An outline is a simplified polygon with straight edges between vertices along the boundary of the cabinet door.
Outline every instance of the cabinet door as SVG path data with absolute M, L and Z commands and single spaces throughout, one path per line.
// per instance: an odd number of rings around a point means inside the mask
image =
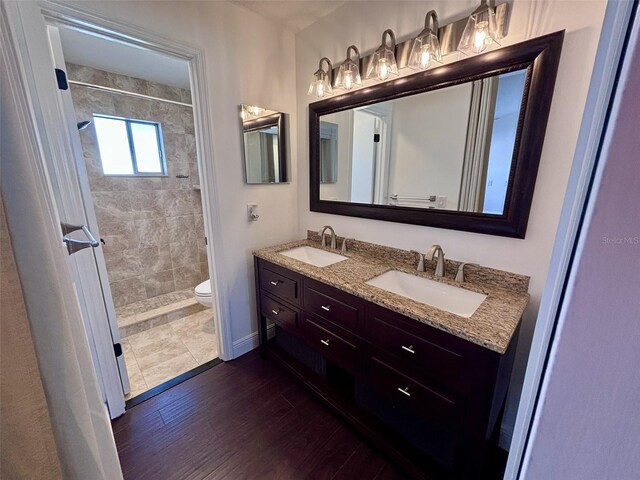
M 455 430 L 460 423 L 462 418 L 461 402 L 452 394 L 426 385 L 422 382 L 408 375 L 396 366 L 373 356 L 371 360 L 370 384 L 383 395 L 397 405 L 423 418 L 439 425 L 451 431 Z

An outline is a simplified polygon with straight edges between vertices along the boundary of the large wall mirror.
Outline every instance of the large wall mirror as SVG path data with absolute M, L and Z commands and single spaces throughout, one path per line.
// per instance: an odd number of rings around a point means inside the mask
M 241 105 L 242 134 L 245 180 L 247 184 L 284 183 L 288 181 L 287 171 L 286 148 L 285 117 L 283 113 L 251 105 Z
M 559 32 L 434 69 L 315 103 L 310 105 L 311 210 L 324 212 L 524 238 L 558 63 L 563 33 Z

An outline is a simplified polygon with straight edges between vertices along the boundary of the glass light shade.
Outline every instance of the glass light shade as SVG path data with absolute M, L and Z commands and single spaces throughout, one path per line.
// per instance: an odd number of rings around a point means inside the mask
M 458 47 L 459 51 L 467 55 L 477 54 L 483 52 L 486 48 L 494 43 L 499 44 L 500 37 L 498 32 L 494 9 L 483 0 L 481 5 L 473 13 L 469 18 Z
M 436 11 L 432 10 L 425 15 L 425 28 L 415 39 L 413 43 L 407 66 L 415 70 L 425 70 L 431 66 L 435 62 L 442 63 L 442 56 L 438 36 L 438 19 Z
M 442 63 L 442 58 L 440 46 L 437 36 L 431 31 L 430 31 L 425 34 L 422 34 L 415 39 L 409 59 L 408 66 L 413 69 L 418 70 L 424 70 L 430 67 L 434 63 L 432 62 Z
M 382 37 L 382 44 L 375 52 L 367 69 L 366 79 L 376 78 L 379 80 L 385 80 L 392 76 L 398 76 L 398 69 L 394 53 L 396 44 L 395 40 L 395 36 L 391 30 L 384 30 Z M 391 41 L 391 45 L 387 45 L 386 41 L 387 35 Z
M 337 89 L 343 89 L 348 91 L 355 87 L 359 87 L 362 86 L 362 81 L 359 68 L 358 63 L 350 58 L 346 58 L 348 59 L 340 66 L 333 86 Z
M 331 83 L 332 64 L 328 58 L 324 57 L 320 60 L 318 69 L 314 74 L 311 80 L 308 91 L 308 95 L 323 98 L 333 94 L 333 89 Z M 327 66 L 326 72 L 322 67 L 322 62 L 326 62 Z
M 398 70 L 394 52 L 388 46 L 383 46 L 376 51 L 367 71 L 366 79 L 375 78 L 381 80 L 385 80 L 392 76 L 398 76 Z

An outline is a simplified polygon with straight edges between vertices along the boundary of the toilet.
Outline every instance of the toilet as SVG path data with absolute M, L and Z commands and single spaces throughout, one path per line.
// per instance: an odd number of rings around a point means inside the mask
M 209 308 L 212 308 L 212 300 L 211 283 L 209 279 L 208 279 L 196 286 L 194 290 L 194 296 L 197 302 Z

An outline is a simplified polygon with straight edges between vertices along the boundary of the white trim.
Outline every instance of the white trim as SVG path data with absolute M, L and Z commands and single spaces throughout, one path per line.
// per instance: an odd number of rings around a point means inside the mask
M 93 32 L 117 41 L 129 43 L 145 49 L 184 59 L 189 62 L 189 66 L 198 162 L 201 179 L 201 188 L 205 233 L 209 240 L 207 248 L 209 269 L 214 301 L 214 321 L 219 343 L 218 347 L 219 357 L 223 360 L 234 359 L 230 323 L 231 318 L 227 291 L 221 287 L 223 275 L 224 255 L 220 214 L 220 204 L 217 195 L 219 181 L 216 174 L 213 141 L 209 133 L 212 129 L 206 78 L 206 68 L 203 52 L 199 49 L 169 40 L 124 22 L 116 22 L 91 12 L 78 8 L 45 0 L 41 0 L 39 4 L 45 17 L 58 23 Z
M 233 358 L 239 357 L 245 354 L 258 347 L 259 347 L 259 335 L 258 330 L 233 342 Z M 273 324 L 267 326 L 267 338 L 272 338 L 275 334 L 275 329 Z
M 85 367 L 91 362 L 91 353 L 87 344 L 82 320 L 61 240 L 58 210 L 51 195 L 52 187 L 45 160 L 52 155 L 50 142 L 41 136 L 41 107 L 33 93 L 33 79 L 30 75 L 29 56 L 24 54 L 27 44 L 21 16 L 25 13 L 17 2 L 0 2 L 0 26 L 3 88 L 2 93 L 3 110 L 2 125 L 12 125 L 11 137 L 2 143 L 2 194 L 21 283 L 30 287 L 23 289 L 35 349 L 56 444 L 56 450 L 66 478 L 122 479 L 122 474 L 110 423 L 93 369 Z M 13 118 L 4 117 L 11 108 L 16 110 Z M 76 455 L 80 444 L 87 455 Z M 32 13 L 33 6 L 27 6 L 27 12 Z
M 498 441 L 498 446 L 505 451 L 509 451 L 509 448 L 512 441 L 513 436 L 513 432 L 509 429 L 501 427 L 500 430 L 500 435 Z
M 50 207 L 58 212 L 57 227 L 53 233 L 58 234 L 58 244 L 62 250 L 60 222 L 76 225 L 90 224 L 84 205 L 75 164 L 68 160 L 77 158 L 80 137 L 71 135 L 63 106 L 64 97 L 59 94 L 53 69 L 59 52 L 54 49 L 42 11 L 35 2 L 18 2 L 17 10 L 19 14 L 13 25 L 19 40 L 19 54 L 23 63 L 27 91 L 33 110 L 33 115 L 39 135 L 47 149 L 44 158 L 34 159 L 45 163 L 40 167 L 51 174 L 47 200 L 55 205 Z M 86 338 L 91 349 L 93 362 L 103 398 L 107 405 L 112 418 L 122 415 L 125 409 L 124 394 L 114 350 L 109 322 L 93 252 L 88 249 L 67 257 L 67 263 L 74 283 L 76 298 L 81 308 Z M 64 278 L 59 271 L 60 281 Z
M 542 374 L 549 351 L 551 337 L 560 305 L 561 297 L 577 238 L 594 168 L 608 108 L 611 100 L 614 83 L 634 2 L 608 2 L 598 48 L 574 159 L 556 236 L 548 273 L 539 310 L 524 381 L 504 478 L 510 480 L 518 478 L 521 462 L 524 455 L 539 388 L 542 382 Z

